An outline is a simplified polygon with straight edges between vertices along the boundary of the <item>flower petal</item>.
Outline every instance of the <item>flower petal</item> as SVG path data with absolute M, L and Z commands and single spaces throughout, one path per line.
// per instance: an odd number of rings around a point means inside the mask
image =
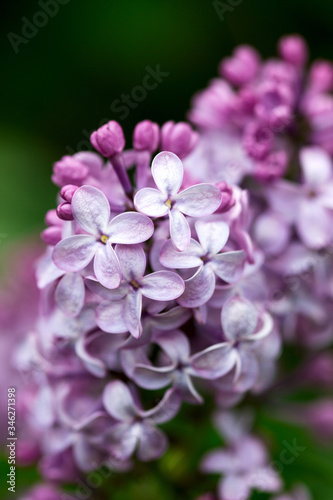
M 200 243 L 206 254 L 216 255 L 225 245 L 229 237 L 230 231 L 229 226 L 225 222 L 221 221 L 207 221 L 199 220 L 195 222 L 195 227 Z
M 73 317 L 79 314 L 82 308 L 84 303 L 85 293 L 85 288 L 83 278 L 79 274 L 75 273 L 69 273 L 62 277 L 62 278 L 58 284 L 55 293 L 55 299 L 59 308 L 67 315 Z
M 157 424 L 165 423 L 173 419 L 178 412 L 180 408 L 181 403 L 181 399 L 179 393 L 172 388 L 166 391 L 161 401 L 153 408 L 147 411 L 140 411 L 141 417 Z
M 123 275 L 126 280 L 130 282 L 134 279 L 140 279 L 144 274 L 146 266 L 146 257 L 144 251 L 140 245 L 124 245 L 118 244 L 115 249 L 116 253 L 118 257 Z
M 130 391 L 127 386 L 121 380 L 117 380 L 108 383 L 105 388 L 103 394 L 103 404 L 108 414 L 117 420 L 121 421 L 132 420 L 135 416 L 137 412 L 132 395 Z
M 141 433 L 140 437 L 138 450 L 137 455 L 139 460 L 143 461 L 147 461 L 154 460 L 160 457 L 165 451 L 167 447 L 168 443 L 167 439 L 164 433 L 160 430 L 146 423 L 141 426 Z
M 108 227 L 108 233 L 112 243 L 127 244 L 136 244 L 148 240 L 152 235 L 154 231 L 154 224 L 147 216 L 134 212 L 127 212 L 118 215 L 112 219 Z
M 175 207 L 183 213 L 189 216 L 196 217 L 200 217 L 209 215 L 215 212 L 221 203 L 221 193 L 218 188 L 210 184 L 197 184 L 186 189 L 177 195 L 175 199 Z
M 228 475 L 220 481 L 218 490 L 219 492 L 219 497 L 225 500 L 248 500 L 250 493 L 250 488 L 243 476 L 239 475 Z
M 182 306 L 192 308 L 198 307 L 206 303 L 212 296 L 214 292 L 215 286 L 215 275 L 213 269 L 210 265 L 203 265 L 195 274 L 194 276 L 187 280 L 185 280 L 185 291 L 177 301 Z
M 325 183 L 329 180 L 332 175 L 332 161 L 328 153 L 322 149 L 318 147 L 307 147 L 301 149 L 300 154 L 300 162 L 305 183 L 310 186 L 318 186 Z
M 159 389 L 165 387 L 170 384 L 172 379 L 171 376 L 175 368 L 175 366 L 156 367 L 148 365 L 137 365 L 133 372 L 133 379 L 138 386 L 146 389 L 153 390 Z
M 171 209 L 169 213 L 170 233 L 171 239 L 174 246 L 178 251 L 183 251 L 189 246 L 191 235 L 190 227 L 184 215 L 179 211 L 175 209 Z
M 100 303 L 96 309 L 96 320 L 97 324 L 104 332 L 116 334 L 128 332 L 128 328 L 124 316 L 124 310 L 125 300 L 117 300 L 112 302 L 107 301 Z
M 39 289 L 42 289 L 63 275 L 64 271 L 60 270 L 55 264 L 52 259 L 53 248 L 48 247 L 45 253 L 42 257 L 38 259 L 36 269 L 36 275 L 37 285 Z
M 164 151 L 155 156 L 154 160 L 153 160 L 151 169 L 154 180 L 159 190 L 164 194 L 168 196 L 175 196 L 178 192 L 181 186 L 183 179 L 183 165 L 178 156 L 170 152 Z
M 124 461 L 128 459 L 133 453 L 136 447 L 138 440 L 139 435 L 137 431 L 137 426 L 133 426 L 131 422 L 123 422 L 113 426 L 110 431 L 105 437 L 105 448 L 110 452 L 111 456 L 116 458 L 117 460 Z
M 227 301 L 222 308 L 221 317 L 222 328 L 227 339 L 233 341 L 247 338 L 253 334 L 257 327 L 259 319 L 259 314 L 254 305 L 247 300 L 239 297 L 235 297 Z
M 195 376 L 207 379 L 215 379 L 221 377 L 230 371 L 234 367 L 236 360 L 236 354 L 234 348 L 228 343 L 223 343 L 214 345 L 192 356 L 190 366 L 190 373 Z
M 191 312 L 189 309 L 177 306 L 167 311 L 150 317 L 150 323 L 151 325 L 159 330 L 165 331 L 165 330 L 169 331 L 173 329 L 181 326 L 189 320 L 191 316 Z
M 309 200 L 302 200 L 299 207 L 299 215 L 296 224 L 297 231 L 302 242 L 308 247 L 314 249 L 322 248 L 327 245 L 332 241 L 333 232 L 332 227 L 333 217 L 331 212 L 318 204 L 314 198 Z
M 177 364 L 181 361 L 187 361 L 190 354 L 190 344 L 188 339 L 181 331 L 175 330 L 155 334 L 154 340 L 164 351 L 168 355 L 171 360 Z
M 199 243 L 193 239 L 191 239 L 189 244 L 184 251 L 179 251 L 175 249 L 173 244 L 171 240 L 166 241 L 163 245 L 160 252 L 160 262 L 163 266 L 174 269 L 182 269 L 193 268 L 201 266 L 202 262 L 201 257 L 205 254 Z
M 104 193 L 98 189 L 92 186 L 85 185 L 77 189 L 74 194 L 71 205 L 72 209 L 72 213 L 75 220 L 84 230 L 91 234 L 96 235 L 103 234 L 110 220 L 110 205 L 108 200 Z
M 164 203 L 168 200 L 168 195 L 154 188 L 143 188 L 137 192 L 134 198 L 134 205 L 136 210 L 148 216 L 153 217 L 161 217 L 167 214 L 169 210 L 168 206 Z
M 65 271 L 74 272 L 81 270 L 88 265 L 94 256 L 99 244 L 93 236 L 85 235 L 76 235 L 64 239 L 55 246 L 52 256 L 53 260 L 57 267 Z
M 152 299 L 161 301 L 168 300 L 173 300 L 179 297 L 184 292 L 185 286 L 183 279 L 177 273 L 170 271 L 158 271 L 147 275 L 140 280 L 141 288 L 141 292 L 144 296 Z
M 134 290 L 128 293 L 125 299 L 124 312 L 124 318 L 128 329 L 131 334 L 136 338 L 140 337 L 142 330 L 141 320 L 142 302 L 142 296 L 139 290 Z
M 119 262 L 117 257 L 109 241 L 106 245 L 99 245 L 95 256 L 94 263 L 94 270 L 96 277 L 101 284 L 107 288 L 112 289 L 116 289 L 120 285 L 122 277 Z
M 244 266 L 246 259 L 246 253 L 242 250 L 234 251 L 222 253 L 214 256 L 211 262 L 211 264 L 217 276 L 228 283 L 234 283 L 238 281 L 241 276 Z

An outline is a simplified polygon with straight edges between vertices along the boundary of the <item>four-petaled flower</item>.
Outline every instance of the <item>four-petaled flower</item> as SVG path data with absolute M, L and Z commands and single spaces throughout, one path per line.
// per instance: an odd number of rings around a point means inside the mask
M 152 221 L 144 215 L 133 212 L 128 212 L 115 216 L 110 222 L 110 205 L 105 195 L 97 188 L 90 186 L 83 186 L 75 192 L 72 201 L 72 211 L 74 219 L 87 234 L 78 234 L 64 239 L 57 244 L 53 253 L 53 260 L 60 269 L 70 272 L 76 272 L 86 267 L 94 257 L 94 270 L 96 277 L 103 286 L 113 289 L 118 287 L 121 281 L 121 271 L 118 259 L 112 247 L 112 243 L 129 244 L 136 244 L 147 240 L 152 236 L 154 229 Z
M 112 381 L 105 388 L 103 396 L 103 402 L 106 410 L 117 422 L 105 437 L 106 444 L 112 455 L 116 458 L 122 460 L 127 460 L 134 452 L 138 444 L 138 449 L 137 456 L 142 461 L 149 461 L 157 458 L 162 455 L 167 446 L 167 440 L 165 436 L 155 425 L 169 421 L 177 414 L 181 403 L 181 399 L 177 392 L 171 389 L 166 392 L 163 398 L 158 405 L 151 409 L 146 411 L 141 408 L 137 399 L 133 397 L 128 387 L 122 381 Z
M 189 245 L 191 236 L 189 224 L 185 216 L 198 217 L 206 216 L 212 214 L 221 205 L 221 193 L 218 188 L 210 184 L 197 184 L 179 192 L 183 179 L 184 170 L 181 160 L 174 154 L 170 152 L 161 152 L 154 159 L 152 163 L 152 175 L 158 189 L 152 188 L 144 188 L 138 191 L 134 198 L 134 204 L 136 209 L 144 214 L 153 217 L 161 217 L 169 215 L 170 225 L 170 234 L 172 242 L 175 248 L 181 251 L 185 250 Z
M 110 333 L 123 333 L 128 331 L 136 338 L 140 336 L 142 331 L 141 321 L 142 299 L 143 296 L 153 300 L 162 301 L 169 301 L 177 298 L 184 292 L 184 283 L 181 277 L 174 272 L 165 270 L 148 274 L 144 276 L 146 265 L 146 258 L 145 253 L 140 245 L 117 245 L 115 250 L 120 263 L 124 279 L 120 285 L 116 290 L 108 290 L 102 287 L 97 282 L 89 281 L 89 288 L 107 299 L 97 307 L 96 314 L 98 326 L 104 331 Z
M 227 241 L 229 236 L 229 227 L 224 221 L 196 221 L 195 226 L 198 237 L 200 243 L 191 238 L 188 248 L 182 252 L 175 251 L 169 239 L 163 246 L 160 253 L 160 263 L 166 267 L 179 269 L 198 268 L 195 274 L 190 278 L 185 281 L 185 290 L 182 296 L 178 300 L 179 304 L 185 307 L 189 307 L 194 308 L 202 305 L 208 301 L 214 293 L 216 280 L 216 276 L 228 283 L 233 283 L 239 279 L 247 256 L 243 250 L 232 251 L 220 253 Z

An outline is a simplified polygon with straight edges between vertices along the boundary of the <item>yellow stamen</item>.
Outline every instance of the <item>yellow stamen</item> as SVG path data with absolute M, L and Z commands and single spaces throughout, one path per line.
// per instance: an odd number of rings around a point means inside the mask
M 170 209 L 171 209 L 171 201 L 169 198 L 165 203 L 166 206 Z
M 100 239 L 102 243 L 106 244 L 109 238 L 107 235 L 102 235 Z
M 131 285 L 135 288 L 139 288 L 140 286 L 138 282 L 134 279 L 131 281 Z

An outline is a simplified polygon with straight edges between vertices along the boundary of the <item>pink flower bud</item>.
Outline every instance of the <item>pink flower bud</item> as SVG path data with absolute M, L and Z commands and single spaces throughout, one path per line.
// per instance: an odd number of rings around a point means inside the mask
M 54 164 L 53 173 L 52 179 L 54 183 L 60 186 L 63 186 L 67 184 L 72 184 L 78 186 L 82 185 L 89 173 L 88 167 L 83 164 L 79 161 L 73 157 L 69 156 L 64 156 L 62 159 Z
M 125 146 L 125 140 L 122 128 L 116 121 L 110 121 L 91 134 L 90 141 L 93 146 L 102 156 L 106 157 L 110 157 L 118 153 L 122 152 Z
M 158 124 L 154 123 L 149 120 L 144 120 L 136 125 L 134 130 L 133 141 L 134 148 L 137 150 L 147 150 L 153 152 L 157 149 L 160 137 Z
M 232 84 L 237 85 L 243 85 L 252 81 L 255 77 L 259 68 L 259 55 L 252 47 L 244 45 L 245 46 L 239 46 L 233 53 L 232 57 L 222 60 L 219 69 L 219 73 Z
M 59 218 L 60 219 L 66 221 L 73 220 L 72 210 L 71 205 L 69 202 L 64 202 L 57 207 L 56 211 Z
M 290 35 L 281 38 L 278 45 L 278 50 L 281 58 L 290 63 L 296 66 L 301 67 L 306 63 L 308 56 L 308 49 L 305 40 L 301 36 L 297 35 Z
M 47 226 L 55 226 L 60 225 L 62 224 L 57 214 L 56 210 L 52 209 L 53 210 L 50 210 L 46 213 L 44 221 Z
M 51 226 L 47 228 L 40 234 L 42 239 L 47 245 L 54 246 L 62 239 L 62 227 L 60 226 Z
M 222 195 L 222 200 L 220 206 L 216 211 L 216 213 L 223 213 L 227 211 L 235 205 L 235 199 L 233 198 L 233 194 L 232 187 L 228 186 L 226 182 L 220 182 L 215 185 L 219 188 L 219 189 Z
M 328 61 L 324 61 L 317 60 L 319 61 L 315 61 L 311 67 L 309 77 L 309 82 L 310 88 L 315 90 L 319 92 L 331 92 L 333 85 L 333 65 Z
M 162 150 L 167 151 L 173 152 L 182 159 L 189 155 L 192 151 L 196 145 L 199 138 L 198 133 L 193 130 L 190 125 L 184 122 L 180 122 L 175 124 L 173 121 L 167 121 L 163 126 L 161 130 L 161 146 Z
M 73 196 L 78 187 L 78 186 L 68 184 L 70 185 L 67 185 L 63 186 L 60 192 L 60 196 L 66 201 L 70 203 L 71 203 Z

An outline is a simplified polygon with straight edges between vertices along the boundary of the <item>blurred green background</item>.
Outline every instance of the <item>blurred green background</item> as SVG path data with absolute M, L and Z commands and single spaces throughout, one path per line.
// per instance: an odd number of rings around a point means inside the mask
M 194 92 L 206 86 L 207 82 L 216 75 L 217 65 L 221 58 L 228 55 L 238 43 L 251 43 L 266 57 L 274 55 L 278 38 L 283 34 L 298 32 L 306 38 L 309 44 L 312 58 L 320 57 L 333 59 L 333 37 L 332 33 L 333 7 L 332 0 L 281 0 L 275 3 L 264 0 L 233 0 L 234 9 L 225 13 L 222 22 L 211 0 L 117 0 L 60 0 L 59 11 L 25 41 L 16 37 L 22 35 L 22 27 L 42 10 L 39 0 L 2 0 L 0 6 L 1 101 L 0 106 L 0 251 L 27 235 L 41 231 L 46 210 L 54 207 L 56 191 L 50 180 L 52 164 L 63 155 L 86 147 L 88 134 L 100 125 L 102 120 L 118 119 L 123 127 L 130 147 L 132 131 L 138 121 L 148 118 L 161 124 L 170 119 L 184 120 Z M 309 443 L 311 453 L 297 462 L 297 468 L 288 469 L 288 484 L 312 474 L 318 499 L 329 500 L 333 499 L 332 460 L 320 449 Z M 147 92 L 147 96 L 124 118 L 111 107 L 113 102 L 140 84 L 147 73 L 146 66 L 154 69 L 157 65 L 168 74 L 156 88 Z M 138 499 L 167 498 L 166 484 L 155 492 L 152 472 L 163 463 L 147 470 L 147 484 L 135 489 Z M 267 424 L 275 435 L 277 451 L 287 431 Z M 22 483 L 34 479 L 35 473 L 20 474 Z M 132 498 L 133 491 L 128 490 L 122 498 Z M 192 441 L 192 430 L 188 432 L 188 442 Z M 43 25 L 43 17 L 36 18 Z

